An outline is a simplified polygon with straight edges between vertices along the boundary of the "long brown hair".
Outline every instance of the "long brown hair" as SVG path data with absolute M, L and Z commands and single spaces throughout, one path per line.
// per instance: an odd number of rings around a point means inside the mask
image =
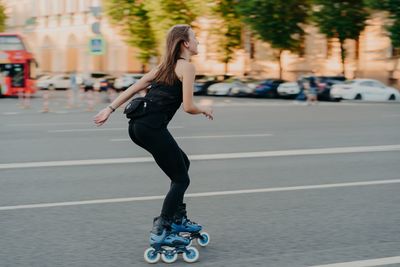
M 154 81 L 168 85 L 173 85 L 178 79 L 175 70 L 176 63 L 180 56 L 180 47 L 183 42 L 189 42 L 189 33 L 190 25 L 184 24 L 179 24 L 170 28 L 167 35 L 166 42 L 166 47 L 165 54 L 161 63 L 158 67 L 158 69 L 154 79 Z

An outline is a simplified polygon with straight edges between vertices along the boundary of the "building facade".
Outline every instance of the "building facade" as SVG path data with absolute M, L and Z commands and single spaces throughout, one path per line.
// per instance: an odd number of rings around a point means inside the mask
M 113 73 L 132 72 L 141 72 L 142 65 L 136 57 L 137 51 L 124 43 L 123 39 L 109 23 L 106 17 L 98 12 L 102 5 L 101 0 L 6 0 L 8 18 L 7 26 L 7 32 L 17 32 L 23 35 L 39 63 L 39 71 L 56 73 L 73 71 L 84 72 L 91 72 L 100 71 Z M 346 42 L 346 74 L 347 78 L 360 77 L 376 78 L 386 83 L 396 84 L 400 76 L 398 58 L 394 55 L 390 40 L 384 28 L 385 17 L 383 13 L 376 13 L 367 21 L 368 25 L 360 37 L 359 44 L 350 40 Z M 338 41 L 329 41 L 315 27 L 307 26 L 303 52 L 299 55 L 285 51 L 282 58 L 283 78 L 289 80 L 293 80 L 304 74 L 337 75 L 341 73 L 340 48 Z M 279 72 L 275 51 L 267 44 L 256 40 L 248 31 L 244 31 L 243 38 L 243 48 L 238 50 L 234 60 L 228 66 L 228 72 L 237 75 L 249 74 L 253 76 L 268 78 L 277 77 Z M 197 36 L 199 40 L 199 55 L 193 58 L 198 72 L 208 74 L 223 74 L 225 65 L 217 60 L 215 38 L 211 32 L 213 21 L 205 16 L 197 20 Z M 94 55 L 90 53 L 88 44 L 92 37 L 98 36 L 98 30 L 105 41 L 105 52 L 101 55 Z M 158 61 L 153 60 L 153 66 Z

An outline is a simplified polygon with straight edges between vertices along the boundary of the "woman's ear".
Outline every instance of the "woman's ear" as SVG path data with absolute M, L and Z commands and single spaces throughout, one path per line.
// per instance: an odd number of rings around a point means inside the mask
M 188 48 L 189 46 L 189 42 L 185 41 L 183 43 L 184 47 Z

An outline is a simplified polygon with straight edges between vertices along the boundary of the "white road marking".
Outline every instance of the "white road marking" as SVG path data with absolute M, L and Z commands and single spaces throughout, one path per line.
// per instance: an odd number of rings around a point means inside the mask
M 178 136 L 173 138 L 178 139 L 204 139 L 223 138 L 232 138 L 251 137 L 268 137 L 273 135 L 271 134 L 245 134 L 243 135 L 214 135 L 194 136 Z M 110 139 L 110 141 L 115 142 L 120 142 L 131 141 L 131 139 L 123 138 L 125 139 Z
M 249 102 L 229 102 L 223 101 L 225 102 L 219 102 L 212 105 L 214 107 L 257 107 L 255 106 L 262 107 L 292 107 L 303 106 L 307 107 L 308 106 L 304 103 L 306 102 L 294 101 L 271 102 L 254 101 L 254 102 L 247 101 Z M 319 102 L 317 106 L 357 106 L 361 107 L 370 106 L 377 106 L 388 105 L 385 103 L 363 103 L 343 102 L 339 103 L 329 102 Z
M 78 132 L 83 132 L 102 131 L 123 131 L 121 130 L 127 131 L 128 129 L 127 127 L 121 128 L 97 128 L 95 125 L 96 128 L 89 129 L 91 128 L 79 129 L 73 129 L 55 130 L 50 130 L 47 132 L 52 133 L 61 133 Z M 184 126 L 172 126 L 167 128 L 171 129 L 184 128 L 182 127 Z
M 91 123 L 85 122 L 62 122 L 60 123 L 26 123 L 10 124 L 6 124 L 6 126 L 55 126 L 72 125 L 87 125 Z
M 102 128 L 84 129 L 74 129 L 56 130 L 50 130 L 47 132 L 52 133 L 61 133 L 78 132 L 83 132 L 100 131 L 116 131 L 127 130 L 127 127 L 123 128 Z
M 313 267 L 365 267 L 380 266 L 385 265 L 396 264 L 400 263 L 400 256 L 396 256 L 394 257 L 378 258 L 376 259 L 364 260 L 348 262 L 338 263 L 332 264 L 320 265 L 310 266 Z
M 220 191 L 197 193 L 191 193 L 185 194 L 185 198 L 207 197 L 214 196 L 249 194 L 259 193 L 292 191 L 317 189 L 338 188 L 343 187 L 366 186 L 377 185 L 396 184 L 400 183 L 400 179 L 394 179 L 390 180 L 366 181 L 360 182 L 338 183 L 331 184 L 311 185 L 300 186 L 284 187 L 253 189 L 242 190 Z M 104 204 L 113 203 L 132 202 L 164 199 L 165 195 L 160 195 L 158 196 L 151 196 L 137 197 L 123 198 L 103 199 L 80 201 L 59 202 L 51 203 L 32 204 L 9 206 L 0 206 L 0 211 L 11 210 L 24 209 L 43 208 L 67 206 L 73 206 L 95 204 Z
M 3 112 L 3 115 L 16 115 L 20 113 L 17 112 Z
M 215 154 L 190 155 L 189 160 L 215 160 L 219 159 L 223 160 L 230 159 L 258 158 L 269 157 L 296 156 L 318 155 L 341 154 L 354 153 L 377 152 L 400 151 L 400 145 L 385 145 L 381 146 L 346 147 L 328 148 L 307 149 L 291 150 L 266 151 L 254 152 L 227 153 Z M 135 158 L 124 158 L 102 159 L 79 160 L 63 161 L 36 162 L 12 163 L 0 164 L 0 169 L 15 169 L 20 168 L 43 167 L 70 166 L 95 165 L 110 164 L 133 163 L 150 162 L 154 161 L 152 157 L 137 157 Z

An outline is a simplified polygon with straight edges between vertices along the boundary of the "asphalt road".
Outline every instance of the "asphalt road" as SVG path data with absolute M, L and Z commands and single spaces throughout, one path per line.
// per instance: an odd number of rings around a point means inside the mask
M 324 103 L 314 106 L 307 106 L 289 101 L 239 98 L 205 98 L 214 102 L 215 121 L 210 121 L 201 116 L 192 116 L 180 110 L 170 124 L 170 130 L 181 147 L 191 158 L 190 174 L 191 182 L 186 200 L 190 219 L 202 224 L 211 237 L 210 246 L 200 249 L 200 259 L 194 266 L 314 266 L 336 263 L 346 263 L 341 266 L 384 266 L 388 259 L 393 261 L 390 266 L 400 266 L 400 240 L 400 193 L 400 103 L 362 103 L 356 102 Z M 127 121 L 120 110 L 113 114 L 111 120 L 99 129 L 92 124 L 93 112 L 86 112 L 84 107 L 65 109 L 64 92 L 57 92 L 50 103 L 51 113 L 41 113 L 41 98 L 34 98 L 30 109 L 17 108 L 17 99 L 0 99 L 0 266 L 119 266 L 148 266 L 143 259 L 153 218 L 158 215 L 169 181 L 152 160 L 149 154 L 131 142 L 127 132 Z M 180 257 L 174 266 L 185 266 L 185 262 Z M 376 265 L 369 265 L 374 258 Z M 98 109 L 106 104 L 97 104 Z M 197 97 L 197 102 L 205 97 Z

